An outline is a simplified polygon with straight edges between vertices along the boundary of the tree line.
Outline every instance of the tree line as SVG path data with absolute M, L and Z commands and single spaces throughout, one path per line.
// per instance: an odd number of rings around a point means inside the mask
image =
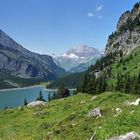
M 67 88 L 62 85 L 60 85 L 57 90 L 58 91 L 54 91 L 54 93 L 48 93 L 48 101 L 50 101 L 54 99 L 58 99 L 63 98 L 70 96 L 70 92 L 68 88 Z M 38 97 L 37 96 L 36 101 L 42 101 L 46 102 L 46 101 L 43 95 L 42 91 L 40 91 Z M 24 105 L 25 107 L 28 103 L 27 99 L 25 97 L 24 101 Z
M 128 93 L 140 94 L 140 70 L 138 74 L 133 76 L 128 73 L 124 74 L 123 74 L 120 72 L 118 72 L 116 77 L 115 78 L 115 83 L 110 86 L 108 83 L 108 82 L 112 76 L 112 69 L 111 65 L 116 61 L 117 55 L 115 54 L 110 54 L 109 56 L 103 57 L 94 64 L 96 65 L 91 66 L 86 73 L 84 77 L 83 83 L 77 88 L 77 92 L 80 92 L 92 94 L 98 94 L 107 91 L 118 91 Z M 121 61 L 123 61 L 119 63 L 122 63 L 126 61 L 126 60 L 121 59 Z M 121 52 L 118 52 L 118 54 L 120 55 L 120 59 L 121 57 Z

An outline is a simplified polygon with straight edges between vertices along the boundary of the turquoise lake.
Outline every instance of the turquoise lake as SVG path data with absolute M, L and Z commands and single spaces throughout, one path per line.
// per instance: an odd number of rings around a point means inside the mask
M 35 101 L 38 96 L 40 91 L 42 91 L 42 93 L 44 97 L 44 98 L 47 102 L 48 98 L 48 93 L 52 93 L 53 95 L 54 91 L 55 90 L 46 90 L 44 87 L 38 86 L 34 87 L 29 87 L 25 88 L 13 89 L 4 90 L 0 90 L 0 109 L 6 108 L 4 107 L 6 106 L 10 108 L 21 106 L 25 105 L 24 104 L 25 97 L 27 100 L 27 102 Z

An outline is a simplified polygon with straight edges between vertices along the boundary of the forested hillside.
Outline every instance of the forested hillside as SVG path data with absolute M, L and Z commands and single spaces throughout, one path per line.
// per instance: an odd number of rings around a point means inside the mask
M 62 85 L 69 88 L 77 88 L 78 85 L 82 84 L 83 79 L 84 81 L 84 76 L 85 72 L 79 72 L 81 73 L 76 73 L 70 74 L 66 76 L 62 77 L 55 81 L 50 83 L 51 84 L 47 85 L 47 88 L 56 88 L 60 86 L 61 85 Z

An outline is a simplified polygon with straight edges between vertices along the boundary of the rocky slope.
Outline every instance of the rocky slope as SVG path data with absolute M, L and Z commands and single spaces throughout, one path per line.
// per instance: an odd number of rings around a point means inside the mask
M 84 45 L 79 47 L 73 48 L 69 50 L 61 56 L 57 57 L 54 57 L 54 60 L 59 63 L 56 64 L 58 64 L 65 69 L 70 72 L 79 72 L 87 70 L 88 66 L 90 66 L 90 65 L 95 63 L 96 60 L 100 57 L 101 57 L 101 52 L 98 50 L 92 47 L 88 47 L 87 45 Z
M 105 55 L 109 55 L 111 53 L 117 53 L 119 52 L 123 54 L 121 55 L 126 55 L 130 53 L 132 50 L 140 45 L 140 2 L 136 3 L 131 11 L 127 11 L 124 13 L 122 15 L 119 20 L 117 24 L 116 31 L 110 35 L 107 43 L 105 51 Z
M 54 62 L 51 56 L 46 55 L 42 55 L 35 53 L 29 51 L 16 42 L 10 37 L 1 30 L 0 31 L 0 70 L 4 70 L 8 72 L 10 74 L 14 76 L 16 76 L 24 78 L 38 78 L 47 80 L 51 80 L 55 79 L 61 75 L 65 73 L 65 70 L 57 66 Z

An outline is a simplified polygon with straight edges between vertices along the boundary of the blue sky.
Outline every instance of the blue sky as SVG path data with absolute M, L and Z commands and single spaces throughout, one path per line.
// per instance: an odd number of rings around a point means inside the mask
M 23 45 L 26 48 L 34 52 L 45 54 L 50 54 L 54 53 L 58 55 L 63 54 L 67 50 L 73 47 L 83 45 L 87 45 L 98 48 L 98 49 L 103 50 L 105 47 L 107 40 L 109 34 L 114 31 L 118 20 L 120 16 L 123 12 L 127 10 L 131 10 L 132 6 L 139 0 L 0 0 L 0 29 L 1 29 L 8 34 L 19 43 Z

